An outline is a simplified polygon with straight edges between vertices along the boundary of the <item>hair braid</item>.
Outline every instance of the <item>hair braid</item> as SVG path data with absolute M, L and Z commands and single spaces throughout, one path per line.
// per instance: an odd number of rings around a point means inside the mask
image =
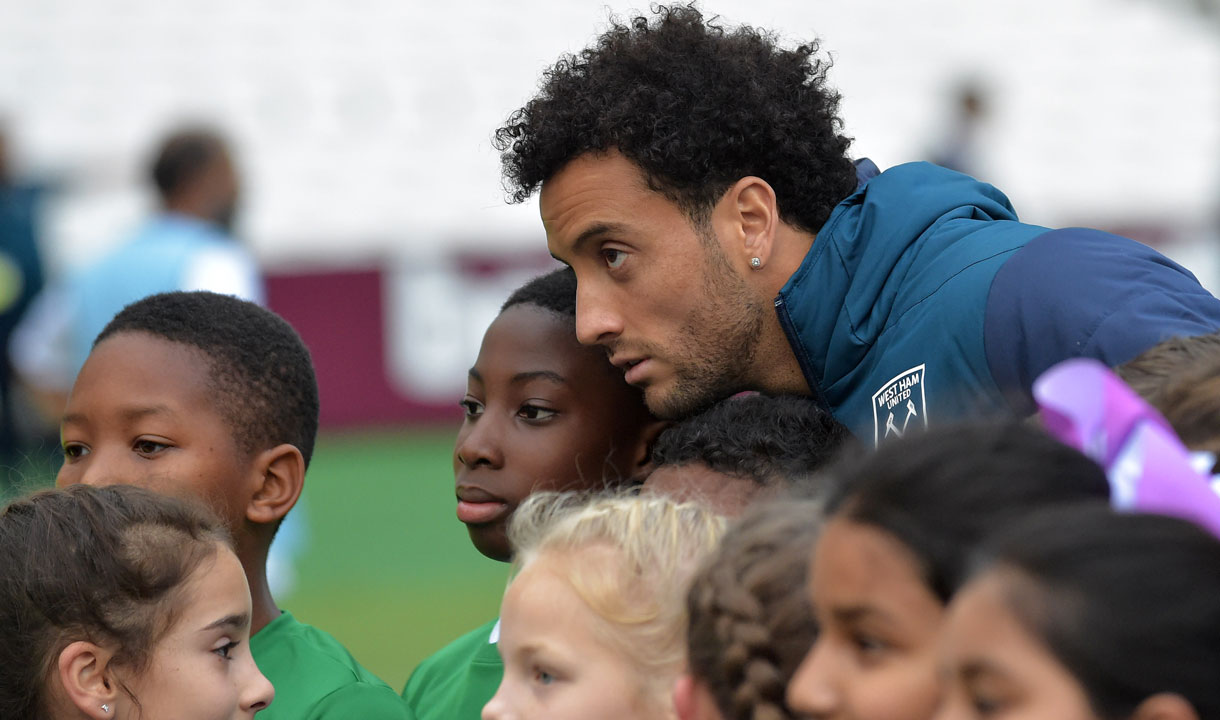
M 815 501 L 788 501 L 755 506 L 726 534 L 720 548 L 695 579 L 688 598 L 690 621 L 688 640 L 691 673 L 708 686 L 721 712 L 730 720 L 786 720 L 794 717 L 784 702 L 786 685 L 804 656 L 816 632 L 805 591 L 810 550 L 819 522 L 821 504 Z

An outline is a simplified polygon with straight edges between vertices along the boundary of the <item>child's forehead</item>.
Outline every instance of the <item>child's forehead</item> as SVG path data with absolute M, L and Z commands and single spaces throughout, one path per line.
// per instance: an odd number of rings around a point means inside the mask
M 488 333 L 497 327 L 507 326 L 519 331 L 523 330 L 543 334 L 554 334 L 565 337 L 570 337 L 575 343 L 576 339 L 575 317 L 530 303 L 521 303 L 507 307 L 501 311 L 488 328 Z
M 73 395 L 79 395 L 100 387 L 113 386 L 128 391 L 137 391 L 145 397 L 159 396 L 183 404 L 204 405 L 196 410 L 220 413 L 212 388 L 214 384 L 214 359 L 199 347 L 145 332 L 126 331 L 106 338 L 93 349 L 73 388 Z
M 143 330 L 130 329 L 120 331 L 105 338 L 95 346 L 90 356 L 104 351 L 120 358 L 129 358 L 151 354 L 174 354 L 189 357 L 201 364 L 210 365 L 212 356 L 199 346 L 188 342 Z
M 521 304 L 508 307 L 489 326 L 484 336 L 478 359 L 483 363 L 526 362 L 532 360 L 548 365 L 558 359 L 568 364 L 579 363 L 593 367 L 610 366 L 604 351 L 581 345 L 576 336 L 574 318 L 532 305 Z

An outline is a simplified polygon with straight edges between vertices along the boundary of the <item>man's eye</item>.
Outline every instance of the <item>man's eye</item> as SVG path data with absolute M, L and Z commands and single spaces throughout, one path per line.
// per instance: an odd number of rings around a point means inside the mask
M 155 454 L 169 447 L 169 445 L 151 440 L 138 440 L 133 444 L 133 449 L 140 454 L 150 455 Z
M 528 420 L 544 420 L 552 418 L 558 414 L 555 410 L 534 405 L 523 405 L 518 412 L 518 416 Z
M 608 268 L 615 269 L 621 267 L 628 254 L 619 250 L 606 248 L 602 250 L 602 254 Z
M 482 403 L 472 399 L 466 398 L 459 402 L 459 406 L 463 409 L 464 413 L 467 417 L 476 417 L 482 414 L 484 409 Z

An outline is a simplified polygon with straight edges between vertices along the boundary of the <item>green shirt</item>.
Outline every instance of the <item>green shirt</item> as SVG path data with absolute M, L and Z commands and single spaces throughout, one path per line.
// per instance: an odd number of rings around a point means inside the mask
M 503 665 L 496 644 L 490 641 L 491 634 L 498 621 L 492 621 L 459 638 L 425 660 L 414 670 L 403 691 L 403 697 L 418 720 L 479 720 L 483 706 L 494 696 L 503 676 Z
M 357 718 L 376 720 L 412 720 L 412 713 L 390 687 L 359 664 L 335 638 L 323 631 L 295 620 L 289 612 L 283 613 L 250 638 L 251 651 L 259 668 L 276 689 L 271 707 L 258 713 L 259 720 L 321 720 Z

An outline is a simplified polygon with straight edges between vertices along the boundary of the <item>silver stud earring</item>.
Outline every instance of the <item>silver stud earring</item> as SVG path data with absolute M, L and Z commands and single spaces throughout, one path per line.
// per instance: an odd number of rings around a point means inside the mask
M 108 704 L 101 704 L 101 709 L 103 712 L 108 714 L 110 712 L 110 708 Z
M 753 257 L 750 261 L 751 267 L 756 270 L 761 268 L 762 264 L 761 259 L 757 257 Z

